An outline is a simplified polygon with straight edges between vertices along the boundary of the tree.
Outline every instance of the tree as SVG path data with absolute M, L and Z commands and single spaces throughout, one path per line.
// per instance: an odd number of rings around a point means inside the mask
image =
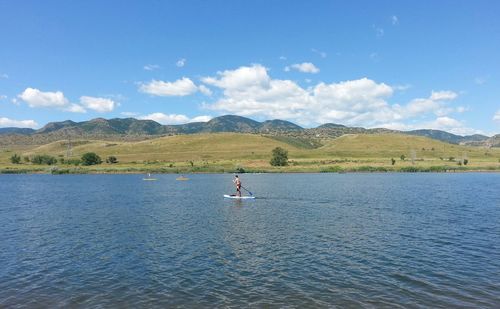
M 42 164 L 52 165 L 57 163 L 57 159 L 55 157 L 48 155 L 35 155 L 32 160 L 32 163 L 41 165 Z
M 103 163 L 101 159 L 96 153 L 90 152 L 87 153 L 83 154 L 81 158 L 82 164 L 83 165 L 89 166 L 90 165 L 95 165 Z
M 19 155 L 15 154 L 14 154 L 10 159 L 13 164 L 20 164 L 21 158 Z
M 401 161 L 404 161 L 406 157 L 403 153 L 400 157 Z
M 394 165 L 395 165 L 396 161 L 394 158 L 391 158 L 391 164 Z
M 113 164 L 118 163 L 118 161 L 116 157 L 114 156 L 110 156 L 106 159 L 106 163 Z
M 463 162 L 464 165 L 467 165 L 469 161 L 467 160 L 469 159 L 464 159 Z
M 273 166 L 287 166 L 288 164 L 288 151 L 280 147 L 276 147 L 276 148 L 272 150 L 272 157 L 270 163 Z

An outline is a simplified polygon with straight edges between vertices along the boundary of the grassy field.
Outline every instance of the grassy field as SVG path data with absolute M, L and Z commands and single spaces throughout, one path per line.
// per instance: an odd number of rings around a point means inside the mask
M 354 171 L 434 171 L 457 170 L 500 170 L 500 149 L 491 148 L 469 147 L 449 144 L 423 137 L 392 134 L 373 134 L 345 135 L 336 139 L 323 140 L 312 147 L 306 142 L 285 138 L 279 139 L 253 134 L 221 133 L 171 136 L 137 142 L 86 140 L 72 141 L 72 158 L 80 158 L 84 152 L 95 152 L 104 159 L 110 156 L 117 156 L 119 163 L 86 167 L 61 164 L 55 166 L 37 165 L 29 163 L 15 164 L 10 163 L 10 158 L 15 152 L 25 158 L 40 154 L 46 154 L 66 159 L 67 141 L 59 141 L 40 146 L 22 146 L 4 147 L 0 152 L 0 171 L 7 172 L 102 173 L 137 173 L 144 172 L 167 173 L 210 172 L 232 172 L 240 168 L 248 172 L 331 172 Z M 271 150 L 278 146 L 288 150 L 290 166 L 285 167 L 270 167 Z M 466 166 L 458 164 L 464 159 L 469 161 Z M 397 161 L 392 166 L 391 157 Z M 405 160 L 401 160 L 401 155 L 406 156 Z

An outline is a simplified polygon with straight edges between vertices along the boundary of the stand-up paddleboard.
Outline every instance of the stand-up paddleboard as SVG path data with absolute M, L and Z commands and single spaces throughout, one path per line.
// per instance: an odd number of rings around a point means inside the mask
M 155 181 L 158 179 L 154 178 L 143 178 L 144 181 Z
M 235 199 L 255 199 L 255 197 L 253 196 L 243 196 L 239 197 L 241 196 L 231 195 L 224 195 L 224 198 Z

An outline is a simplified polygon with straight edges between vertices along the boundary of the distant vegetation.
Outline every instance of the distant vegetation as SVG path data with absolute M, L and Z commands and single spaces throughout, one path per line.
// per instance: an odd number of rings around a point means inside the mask
M 57 158 L 49 155 L 43 154 L 41 155 L 36 155 L 31 159 L 31 163 L 40 165 L 44 164 L 48 165 L 52 165 L 57 163 Z
M 347 134 L 337 138 L 322 138 L 314 137 L 310 143 L 307 138 L 286 137 L 282 138 L 259 134 L 217 133 L 201 134 L 176 135 L 137 141 L 109 140 L 93 140 L 88 137 L 81 139 L 61 140 L 41 145 L 12 145 L 0 148 L 0 173 L 35 172 L 70 173 L 140 173 L 144 172 L 161 173 L 178 173 L 201 172 L 213 173 L 252 172 L 388 172 L 486 170 L 500 170 L 500 149 L 495 148 L 473 147 L 445 143 L 424 137 L 390 133 L 378 134 Z M 276 153 L 272 151 L 278 148 L 282 150 Z M 17 163 L 11 162 L 14 156 Z M 52 165 L 49 169 L 44 165 Z M 109 164 L 100 164 L 105 161 Z
M 101 160 L 100 156 L 93 152 L 88 152 L 84 154 L 83 154 L 81 158 L 82 164 L 83 165 L 87 166 L 101 164 L 102 162 L 102 158 Z
M 20 164 L 21 160 L 21 157 L 19 155 L 15 154 L 10 158 L 10 159 L 13 164 Z
M 113 164 L 119 163 L 118 162 L 118 161 L 116 157 L 114 156 L 110 156 L 106 159 L 106 163 Z
M 276 147 L 272 152 L 272 157 L 270 163 L 273 166 L 287 166 L 288 164 L 288 151 L 280 147 Z

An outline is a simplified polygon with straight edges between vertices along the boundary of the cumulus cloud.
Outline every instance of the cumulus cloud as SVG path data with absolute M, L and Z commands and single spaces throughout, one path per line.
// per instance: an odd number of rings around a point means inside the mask
M 66 112 L 81 113 L 86 113 L 88 109 L 101 113 L 113 111 L 115 107 L 120 105 L 111 99 L 105 98 L 86 96 L 82 96 L 79 103 L 73 103 L 68 100 L 61 91 L 51 92 L 44 92 L 34 88 L 26 88 L 22 93 L 17 96 L 17 98 L 13 98 L 13 103 L 18 105 L 18 99 L 26 103 L 33 108 L 43 107 L 50 108 L 55 108 Z
M 497 110 L 493 117 L 494 122 L 495 121 L 499 121 L 500 123 L 500 110 Z
M 207 116 L 198 116 L 191 119 L 185 115 L 179 114 L 166 114 L 159 112 L 155 113 L 151 113 L 151 114 L 139 117 L 139 119 L 148 120 L 153 120 L 164 125 L 169 125 L 182 124 L 192 122 L 204 122 L 208 121 L 213 117 Z
M 350 125 L 373 127 L 386 125 L 401 126 L 406 122 L 416 117 L 424 117 L 435 116 L 444 117 L 450 113 L 460 111 L 448 105 L 450 101 L 456 98 L 457 94 L 451 91 L 433 91 L 428 98 L 417 98 L 404 105 L 390 104 L 388 100 L 398 88 L 366 78 L 333 83 L 320 83 L 314 86 L 303 88 L 293 81 L 287 80 L 274 79 L 269 76 L 267 68 L 258 64 L 220 72 L 215 76 L 202 78 L 203 82 L 222 89 L 223 95 L 212 104 L 204 104 L 204 108 L 245 116 L 255 116 L 267 118 L 277 118 L 291 120 L 306 126 L 331 122 L 335 122 Z
M 179 59 L 176 63 L 176 66 L 179 67 L 184 67 L 186 63 L 187 60 L 184 58 Z
M 0 127 L 11 127 L 30 128 L 37 128 L 38 124 L 33 120 L 17 120 L 11 119 L 4 117 L 0 117 Z
M 144 66 L 143 69 L 148 71 L 152 71 L 156 70 L 160 68 L 160 66 L 155 64 L 148 64 Z
M 205 95 L 210 96 L 212 95 L 212 91 L 207 87 L 203 85 L 200 85 L 198 88 L 198 89 L 201 93 Z
M 64 95 L 61 91 L 51 92 L 43 92 L 37 89 L 33 88 L 27 88 L 17 97 L 25 102 L 31 107 L 63 107 L 68 104 L 68 100 L 66 99 Z
M 139 88 L 140 91 L 146 93 L 157 96 L 186 96 L 194 93 L 198 91 L 198 87 L 188 78 L 184 77 L 183 78 L 173 82 L 167 82 L 159 80 L 153 80 L 150 82 L 145 84 L 141 84 Z
M 204 115 L 202 116 L 198 116 L 193 118 L 188 122 L 206 122 L 210 121 L 213 117 L 212 116 Z
M 70 105 L 65 108 L 64 107 L 64 111 L 76 113 L 86 113 L 86 112 L 85 108 L 78 104 L 72 103 Z
M 293 64 L 289 66 L 285 67 L 285 71 L 289 71 L 294 70 L 305 73 L 310 73 L 314 74 L 319 72 L 320 70 L 313 64 L 309 62 L 305 62 L 303 63 L 297 64 Z
M 105 98 L 95 97 L 86 96 L 82 96 L 81 98 L 80 96 L 80 101 L 81 105 L 88 109 L 90 109 L 100 113 L 110 112 L 113 111 L 116 106 L 116 104 L 113 100 Z
M 452 91 L 436 91 L 438 92 L 432 91 L 430 98 L 431 100 L 438 101 L 446 101 L 455 99 L 455 98 L 459 95 Z

